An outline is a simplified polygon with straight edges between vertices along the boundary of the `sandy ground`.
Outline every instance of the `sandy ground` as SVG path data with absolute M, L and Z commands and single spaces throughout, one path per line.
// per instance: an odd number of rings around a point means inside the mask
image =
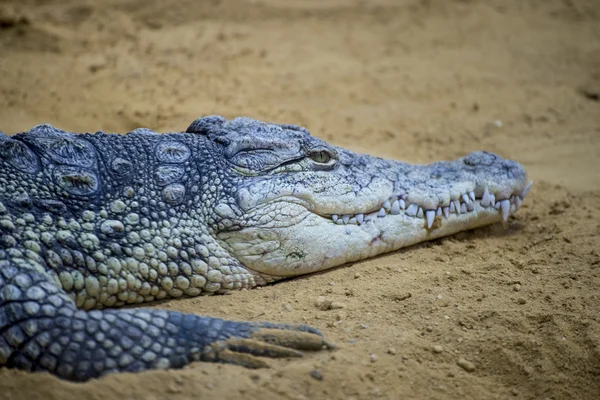
M 272 361 L 272 369 L 254 371 L 235 366 L 197 363 L 183 370 L 114 375 L 84 384 L 70 384 L 46 375 L 0 369 L 0 399 L 264 399 L 598 399 L 600 387 L 600 2 L 596 0 L 452 0 L 358 1 L 344 0 L 209 0 L 4 1 L 0 1 L 0 129 L 11 134 L 46 121 L 67 130 L 124 132 L 141 126 L 163 131 L 180 131 L 200 115 L 246 116 L 307 126 L 316 136 L 357 151 L 414 162 L 432 162 L 483 148 L 524 163 L 536 185 L 520 212 L 508 222 L 424 244 L 328 272 L 229 295 L 167 302 L 160 307 L 227 318 L 308 323 L 320 329 L 340 347 L 336 351 L 308 354 L 304 359 Z M 343 309 L 321 311 L 313 305 L 319 295 L 343 304 Z M 470 373 L 456 364 L 461 357 L 473 363 Z M 310 376 L 315 369 L 323 379 Z

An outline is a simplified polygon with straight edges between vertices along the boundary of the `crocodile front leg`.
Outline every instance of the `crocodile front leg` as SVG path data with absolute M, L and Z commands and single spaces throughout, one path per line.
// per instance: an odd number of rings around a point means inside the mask
M 303 325 L 290 325 L 261 322 L 238 322 L 177 312 L 150 309 L 110 310 L 83 311 L 77 309 L 72 299 L 55 284 L 39 265 L 22 259 L 0 260 L 0 365 L 33 371 L 47 371 L 67 380 L 83 381 L 114 372 L 174 368 L 180 368 L 194 361 L 207 361 L 233 363 L 252 368 L 268 366 L 260 357 L 302 357 L 300 350 L 318 350 L 332 347 L 316 329 Z

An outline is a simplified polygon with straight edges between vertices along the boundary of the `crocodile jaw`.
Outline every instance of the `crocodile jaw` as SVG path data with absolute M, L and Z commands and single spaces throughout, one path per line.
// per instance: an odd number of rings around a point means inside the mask
M 343 181 L 326 187 L 319 185 L 320 181 L 311 181 L 312 186 L 294 186 L 293 197 L 288 191 L 266 190 L 253 190 L 254 198 L 244 191 L 244 203 L 253 205 L 251 215 L 277 215 L 279 219 L 258 219 L 237 231 L 221 232 L 218 237 L 236 258 L 251 270 L 272 277 L 290 277 L 322 270 L 396 250 L 410 245 L 505 220 L 520 207 L 531 186 L 524 169 L 517 163 L 489 153 L 473 153 L 466 157 L 451 162 L 440 162 L 425 166 L 415 166 L 373 157 L 369 165 L 379 165 L 380 173 L 358 192 L 341 190 L 339 196 L 331 195 L 344 186 Z M 363 172 L 351 166 L 344 172 L 354 177 Z M 389 176 L 398 176 L 393 182 Z

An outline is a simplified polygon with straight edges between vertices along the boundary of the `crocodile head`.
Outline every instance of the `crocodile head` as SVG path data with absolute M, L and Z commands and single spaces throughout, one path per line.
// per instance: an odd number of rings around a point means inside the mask
M 197 120 L 188 128 L 188 132 L 205 134 L 215 146 L 215 151 L 223 156 L 224 162 L 220 163 L 230 183 L 213 210 L 214 233 L 223 246 L 246 267 L 264 276 L 279 277 L 293 276 L 321 270 L 395 250 L 416 243 L 504 220 L 519 208 L 531 185 L 523 168 L 517 163 L 486 152 L 475 152 L 457 160 L 438 162 L 428 165 L 413 165 L 352 152 L 329 144 L 312 136 L 303 128 L 291 125 L 275 125 L 244 118 L 227 121 L 220 117 L 207 117 Z

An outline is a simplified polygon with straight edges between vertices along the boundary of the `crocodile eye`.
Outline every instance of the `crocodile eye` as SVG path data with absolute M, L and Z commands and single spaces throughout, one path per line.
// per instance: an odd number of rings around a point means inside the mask
M 310 153 L 310 158 L 314 161 L 320 163 L 326 164 L 327 163 L 331 160 L 331 156 L 328 152 L 324 151 L 314 151 Z

